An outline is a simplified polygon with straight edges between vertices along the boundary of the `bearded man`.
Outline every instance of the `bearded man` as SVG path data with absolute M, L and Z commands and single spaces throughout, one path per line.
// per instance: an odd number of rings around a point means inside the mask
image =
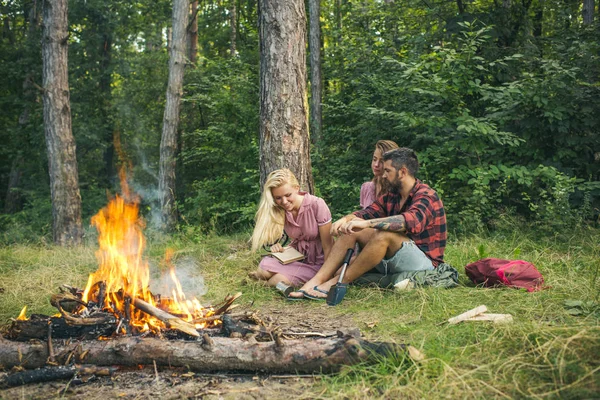
M 384 287 L 394 286 L 400 282 L 394 282 L 394 277 L 399 276 L 408 271 L 423 271 L 435 269 L 443 260 L 447 236 L 446 217 L 442 201 L 433 189 L 416 178 L 419 166 L 417 155 L 411 148 L 400 148 L 387 152 L 383 155 L 384 165 L 384 175 L 391 185 L 390 193 L 382 196 L 366 208 L 348 215 L 335 222 L 331 229 L 332 234 L 338 237 L 327 259 L 317 274 L 297 291 L 290 294 L 290 297 L 305 297 L 313 299 L 326 298 L 329 290 L 338 280 L 334 275 L 342 262 L 348 248 L 353 248 L 358 244 L 361 250 L 357 257 L 350 263 L 343 278 L 343 283 L 358 282 L 374 282 Z

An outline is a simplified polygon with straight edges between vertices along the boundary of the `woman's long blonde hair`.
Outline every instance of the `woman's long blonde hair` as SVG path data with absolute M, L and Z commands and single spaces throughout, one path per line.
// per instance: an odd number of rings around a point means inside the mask
M 279 240 L 283 234 L 285 218 L 285 210 L 275 203 L 271 190 L 282 186 L 288 184 L 295 188 L 299 188 L 298 180 L 290 170 L 285 168 L 273 171 L 269 174 L 265 183 L 263 189 L 255 220 L 256 222 L 252 237 L 252 250 L 255 251 L 263 246 L 267 244 L 273 244 Z
M 375 183 L 376 193 L 376 199 L 380 196 L 388 193 L 389 189 L 389 182 L 383 176 L 374 176 L 373 181 Z M 375 150 L 380 150 L 382 156 L 388 151 L 400 148 L 394 141 L 388 140 L 380 140 L 376 143 Z

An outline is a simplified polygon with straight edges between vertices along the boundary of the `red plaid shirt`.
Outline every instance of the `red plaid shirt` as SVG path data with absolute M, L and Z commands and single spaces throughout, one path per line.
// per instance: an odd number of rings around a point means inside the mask
M 447 238 L 446 217 L 443 203 L 434 190 L 417 179 L 415 184 L 402 208 L 400 208 L 401 198 L 399 194 L 389 193 L 378 198 L 373 204 L 362 210 L 354 212 L 355 216 L 366 220 L 386 217 L 396 215 L 402 215 L 406 222 L 407 235 L 425 254 L 432 262 L 436 268 L 442 262 Z

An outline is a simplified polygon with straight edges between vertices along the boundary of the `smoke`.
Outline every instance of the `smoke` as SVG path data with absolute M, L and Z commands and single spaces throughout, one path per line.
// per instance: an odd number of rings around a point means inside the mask
M 137 138 L 134 142 L 139 163 L 136 169 L 143 171 L 146 184 L 142 184 L 136 181 L 129 183 L 134 191 L 141 196 L 143 203 L 146 207 L 143 211 L 149 227 L 158 231 L 162 230 L 162 216 L 160 204 L 160 194 L 158 188 L 159 184 L 159 180 L 158 176 L 150 164 L 142 147 L 142 146 Z
M 207 292 L 204 279 L 200 272 L 200 266 L 194 258 L 188 257 L 183 257 L 173 261 L 175 272 L 184 293 L 187 299 L 191 299 L 195 297 L 199 299 Z M 160 294 L 166 297 L 171 297 L 173 291 L 176 287 L 169 273 L 169 268 L 164 268 L 160 270 L 156 265 L 150 265 L 150 289 L 153 294 Z

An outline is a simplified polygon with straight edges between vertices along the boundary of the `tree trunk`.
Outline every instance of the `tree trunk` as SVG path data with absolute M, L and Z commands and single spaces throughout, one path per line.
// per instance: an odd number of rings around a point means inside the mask
M 97 366 L 124 366 L 151 365 L 155 362 L 157 366 L 184 367 L 194 371 L 267 371 L 271 373 L 292 373 L 299 372 L 310 373 L 333 372 L 338 371 L 344 365 L 376 360 L 383 356 L 401 353 L 406 346 L 388 343 L 372 343 L 354 337 L 334 338 L 285 340 L 262 342 L 240 339 L 207 336 L 204 340 L 187 341 L 177 340 L 163 340 L 155 338 L 125 337 L 108 340 L 86 341 L 76 341 L 66 346 L 63 341 L 53 341 L 53 348 L 57 363 L 61 363 L 64 357 L 71 355 L 72 359 Z M 39 368 L 45 365 L 49 355 L 47 343 L 39 342 L 14 342 L 0 338 L 0 363 L 7 369 L 17 366 L 22 366 L 28 369 Z
M 162 25 L 158 24 L 151 24 L 144 33 L 145 37 L 145 50 L 149 52 L 160 51 L 162 46 Z M 169 44 L 168 42 L 169 38 L 167 36 L 167 45 Z
M 533 37 L 541 37 L 543 33 L 544 0 L 539 0 L 535 11 L 532 23 L 533 27 Z
M 19 186 L 23 171 L 22 169 L 24 160 L 20 154 L 13 159 L 10 172 L 7 191 L 5 199 L 4 210 L 5 214 L 11 214 L 15 213 L 21 209 L 21 193 L 19 190 Z
M 583 22 L 585 25 L 589 25 L 593 23 L 594 17 L 595 0 L 583 0 L 583 11 L 582 9 L 583 17 Z
M 178 139 L 178 127 L 184 75 L 186 47 L 187 42 L 186 37 L 189 13 L 188 0 L 174 0 L 173 7 L 173 37 L 169 61 L 169 74 L 165 108 L 163 120 L 163 127 L 160 148 L 159 193 L 161 204 L 162 219 L 163 227 L 168 231 L 172 230 L 175 226 L 177 218 L 175 203 L 176 173 L 176 163 Z
M 197 17 L 198 9 L 198 0 L 194 0 L 191 4 L 191 16 L 192 20 L 189 24 L 188 35 L 188 47 L 189 51 L 188 58 L 191 64 L 195 64 L 197 59 L 198 45 L 198 21 Z
M 8 214 L 13 214 L 20 210 L 22 206 L 22 197 L 19 188 L 23 173 L 24 161 L 23 153 L 20 151 L 15 154 L 15 158 L 12 161 L 4 207 L 4 212 Z M 18 119 L 19 129 L 19 138 L 25 138 L 27 134 L 26 129 L 30 119 L 32 104 L 39 102 L 39 91 L 34 86 L 34 73 L 29 66 L 23 84 L 23 94 L 22 96 L 24 107 Z M 28 49 L 34 46 L 35 37 L 35 33 L 39 26 L 39 9 L 36 0 L 31 3 L 28 18 L 28 25 L 26 37 L 27 54 L 32 52 Z M 27 55 L 24 55 L 23 64 L 28 66 L 32 64 L 31 58 Z M 19 143 L 25 143 L 27 139 L 23 139 Z
M 305 52 L 306 34 L 306 18 L 304 1 L 298 0 L 281 1 L 277 0 L 259 0 L 260 81 L 260 174 L 262 187 L 270 171 L 285 167 L 293 171 L 303 189 L 313 193 L 314 186 L 311 168 L 308 127 L 308 118 L 306 84 L 306 56 Z
M 104 138 L 106 145 L 103 156 L 105 168 L 105 178 L 107 183 L 112 186 L 116 175 L 114 165 L 114 159 L 115 151 L 114 142 L 115 128 L 113 127 L 110 110 L 111 106 L 111 96 L 112 72 L 110 68 L 112 57 L 112 35 L 107 24 L 100 25 L 101 32 L 105 32 L 103 35 L 102 48 L 100 49 L 101 59 L 100 81 L 101 105 L 98 105 L 100 109 L 100 114 L 106 125 L 104 132 Z
M 319 141 L 322 135 L 322 84 L 321 61 L 321 38 L 320 15 L 320 0 L 309 0 L 309 15 L 310 25 L 309 40 L 310 62 L 310 69 L 311 73 L 310 77 L 311 89 L 310 114 L 310 128 L 312 143 L 315 144 Z
M 81 221 L 81 199 L 78 183 L 78 172 L 76 156 L 76 144 L 72 133 L 68 78 L 68 47 L 67 16 L 68 0 L 46 0 L 44 6 L 42 47 L 43 65 L 43 84 L 44 124 L 48 158 L 52 201 L 53 223 L 53 238 L 55 243 L 59 245 L 77 245 L 81 243 L 82 236 Z
M 231 31 L 230 32 L 230 56 L 233 57 L 236 55 L 236 51 L 237 29 L 237 19 L 236 0 L 230 0 L 230 4 L 229 11 Z

